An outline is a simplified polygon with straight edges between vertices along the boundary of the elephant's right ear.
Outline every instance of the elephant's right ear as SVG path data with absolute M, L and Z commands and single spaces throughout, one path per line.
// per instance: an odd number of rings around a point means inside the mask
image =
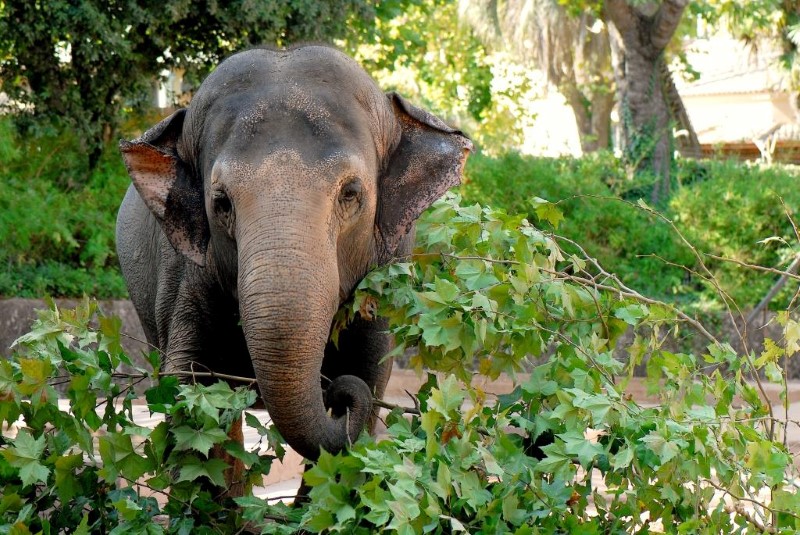
M 126 167 L 136 189 L 148 208 L 157 219 L 174 249 L 200 265 L 204 265 L 209 236 L 209 229 L 206 217 L 202 182 L 192 174 L 189 167 L 178 155 L 177 144 L 180 138 L 186 110 L 180 109 L 148 130 L 138 139 L 131 141 L 120 140 L 120 148 Z

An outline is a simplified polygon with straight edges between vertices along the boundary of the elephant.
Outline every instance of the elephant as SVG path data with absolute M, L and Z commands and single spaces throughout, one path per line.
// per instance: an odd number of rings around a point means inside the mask
M 131 141 L 120 140 L 120 150 L 131 181 L 117 217 L 117 253 L 129 293 L 149 342 L 161 350 L 163 372 L 207 371 L 255 378 L 259 396 L 281 435 L 294 450 L 313 461 L 324 451 L 337 453 L 375 423 L 373 399 L 382 397 L 393 365 L 383 359 L 393 343 L 383 321 L 357 317 L 341 334 L 337 347 L 328 342 L 334 316 L 369 270 L 411 253 L 418 215 L 460 181 L 472 144 L 466 135 L 392 92 L 384 93 L 358 63 L 337 49 L 323 45 L 302 45 L 286 49 L 254 48 L 229 56 L 201 83 L 191 102 Z

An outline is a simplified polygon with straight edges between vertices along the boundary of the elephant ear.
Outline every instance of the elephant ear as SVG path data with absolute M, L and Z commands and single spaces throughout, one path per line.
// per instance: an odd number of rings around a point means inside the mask
M 378 247 L 378 264 L 389 262 L 396 255 L 398 247 L 422 212 L 450 188 L 460 183 L 466 157 L 473 148 L 471 141 L 460 131 L 449 127 L 442 120 L 426 111 L 412 105 L 394 92 L 387 94 L 401 129 L 400 141 L 389 160 L 388 166 L 381 180 L 378 216 L 376 224 Z
M 204 265 L 209 236 L 209 228 L 205 213 L 202 182 L 193 176 L 188 165 L 178 156 L 177 147 L 182 131 L 186 110 L 180 109 L 148 130 L 138 139 L 131 141 L 120 140 L 120 148 L 125 164 L 134 186 L 146 205 L 159 222 L 169 241 L 176 250 L 199 265 Z

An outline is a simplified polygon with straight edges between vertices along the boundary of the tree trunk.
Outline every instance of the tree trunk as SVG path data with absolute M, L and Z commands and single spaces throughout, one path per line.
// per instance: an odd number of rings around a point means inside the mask
M 661 86 L 667 105 L 671 120 L 678 133 L 675 137 L 677 148 L 683 157 L 692 158 L 701 158 L 702 152 L 698 137 L 695 131 L 681 97 L 675 85 L 669 68 L 665 62 L 661 62 Z
M 590 94 L 591 100 L 578 89 L 574 87 L 561 89 L 574 113 L 583 155 L 584 154 L 610 148 L 611 144 L 611 112 L 614 102 L 614 96 L 612 92 Z
M 671 179 L 670 172 L 672 157 L 672 125 L 662 82 L 662 72 L 664 68 L 664 50 L 676 30 L 688 0 L 665 0 L 659 5 L 648 3 L 633 7 L 624 0 L 606 0 L 604 8 L 604 18 L 612 24 L 616 31 L 612 38 L 620 106 L 623 150 L 636 172 L 651 172 L 657 179 L 651 191 L 650 200 L 654 205 L 662 203 L 669 198 Z

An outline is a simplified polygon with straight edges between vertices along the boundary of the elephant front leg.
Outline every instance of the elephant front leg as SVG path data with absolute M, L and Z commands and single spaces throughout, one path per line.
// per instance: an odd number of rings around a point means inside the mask
M 215 372 L 229 373 L 231 371 L 221 366 L 214 359 L 229 358 L 236 352 L 232 349 L 240 344 L 230 338 L 230 330 L 224 327 L 224 322 L 214 318 L 208 312 L 209 306 L 198 306 L 197 302 L 179 296 L 174 310 L 181 312 L 174 315 L 170 327 L 167 349 L 163 357 L 162 371 L 164 375 L 177 375 L 181 383 L 188 384 L 199 383 L 209 385 L 219 380 L 212 375 Z M 202 484 L 203 488 L 219 499 L 241 497 L 249 490 L 245 477 L 245 468 L 243 462 L 227 453 L 221 442 L 213 446 L 208 455 L 208 459 L 222 459 L 229 467 L 224 471 L 225 487 L 220 488 L 210 482 Z M 242 417 L 233 421 L 226 431 L 228 439 L 243 445 Z M 220 347 L 229 347 L 230 353 L 220 352 Z M 232 387 L 241 385 L 232 383 Z

